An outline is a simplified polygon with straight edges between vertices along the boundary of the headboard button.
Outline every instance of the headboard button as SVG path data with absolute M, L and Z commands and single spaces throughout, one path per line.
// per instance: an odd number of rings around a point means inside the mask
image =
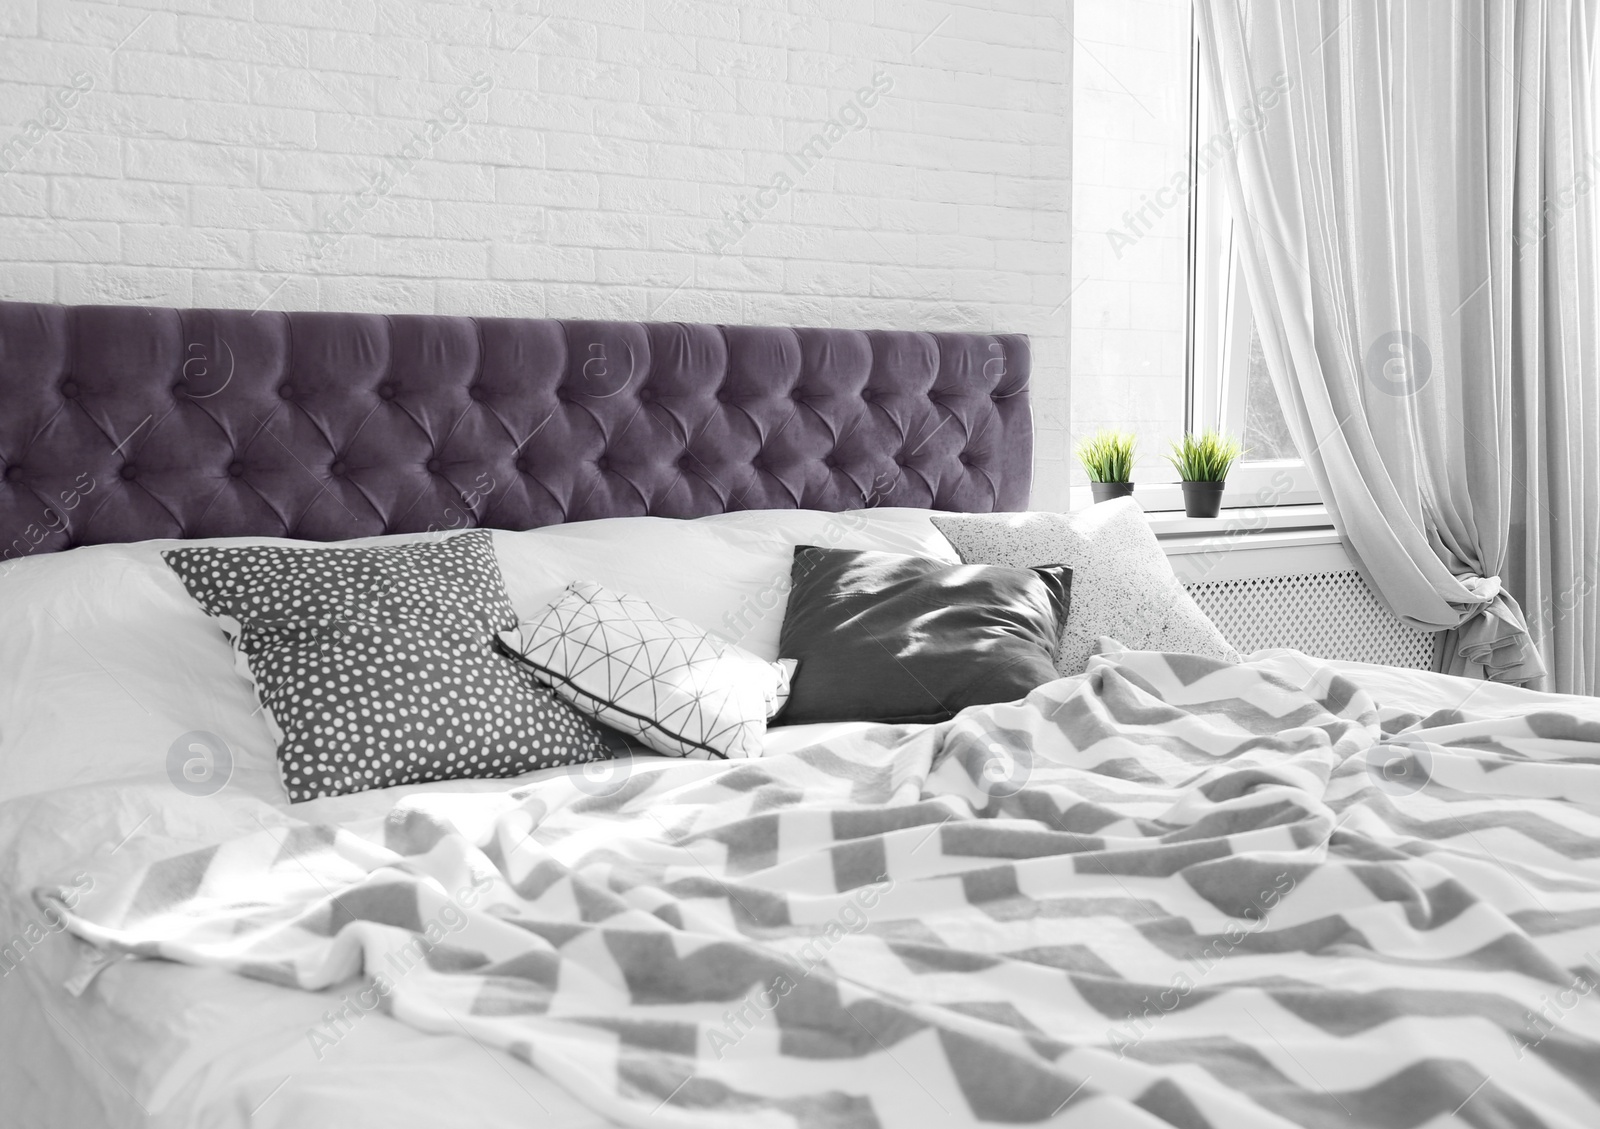
M 14 465 L 7 468 L 4 473 L 5 480 L 11 482 L 16 482 L 21 480 L 23 476 L 23 468 L 19 465 Z
M 379 396 L 385 400 L 393 400 L 396 395 L 396 390 L 393 384 L 385 383 L 379 387 L 378 392 Z
M 602 454 L 597 458 L 596 463 L 597 468 L 602 471 L 607 471 L 610 467 L 610 461 L 608 455 Z
M 330 466 L 329 470 L 331 475 L 338 477 L 342 477 L 345 473 L 346 468 L 345 463 L 341 460 L 336 460 Z
M 235 461 L 231 463 L 228 468 L 228 474 L 232 477 L 240 477 L 244 474 L 245 468 L 242 462 Z
M 137 468 L 131 464 L 126 464 L 121 468 L 120 473 L 121 478 L 125 480 L 133 480 L 137 478 L 138 474 Z
M 678 458 L 677 463 L 677 467 L 682 471 L 686 472 L 692 470 L 696 464 L 696 460 L 692 455 L 685 453 Z
M 725 404 L 731 402 L 732 398 L 732 393 L 725 388 L 719 388 L 716 393 L 716 399 L 720 402 Z
M 63 382 L 60 388 L 60 392 L 63 397 L 68 399 L 72 399 L 76 397 L 78 393 L 78 387 L 73 380 L 68 380 Z
M 294 396 L 294 390 L 291 384 L 282 384 L 278 391 L 281 398 L 285 400 L 291 400 Z
M 428 460 L 426 464 L 426 468 L 429 473 L 438 474 L 442 468 L 441 460 L 435 457 Z

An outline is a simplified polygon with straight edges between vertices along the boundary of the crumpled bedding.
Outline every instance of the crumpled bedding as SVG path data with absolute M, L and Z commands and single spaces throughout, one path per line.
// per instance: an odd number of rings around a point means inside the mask
M 1475 1125 L 1584 1126 L 1600 1122 L 1600 729 L 1600 712 L 1541 695 L 1524 711 L 1382 704 L 1344 674 L 1288 652 L 1233 666 L 1189 656 L 1126 652 L 1096 657 L 1087 676 L 1049 683 L 1021 703 L 978 708 L 926 731 L 871 727 L 785 756 L 728 765 L 676 761 L 641 765 L 616 789 L 581 788 L 569 777 L 498 791 L 408 795 L 381 819 L 309 821 L 300 813 L 186 841 L 187 850 L 97 860 L 82 879 L 38 891 L 40 911 L 83 940 L 62 979 L 89 1000 L 133 966 L 254 979 L 275 1000 L 320 990 L 329 1010 L 303 1032 L 302 1056 L 334 1061 L 382 1017 L 533 1068 L 597 1116 L 627 1124 Z
M 465 1040 L 437 1038 L 373 1012 L 332 1054 L 318 1061 L 305 1036 L 345 989 L 339 985 L 320 993 L 289 992 L 265 982 L 163 962 L 125 961 L 96 979 L 93 989 L 74 999 L 62 986 L 73 966 L 77 943 L 34 904 L 30 891 L 42 881 L 67 883 L 92 867 L 134 868 L 204 843 L 306 820 L 339 824 L 377 820 L 418 792 L 440 798 L 495 792 L 565 776 L 575 776 L 574 787 L 604 792 L 623 780 L 640 758 L 536 772 L 514 780 L 458 780 L 371 791 L 289 807 L 277 786 L 236 770 L 227 786 L 209 797 L 180 793 L 164 773 L 125 775 L 112 782 L 52 790 L 0 804 L 0 1034 L 0 1090 L 6 1100 L 6 1127 L 237 1127 L 294 1129 L 323 1124 L 353 1129 L 469 1124 L 485 1129 L 526 1125 L 530 1117 L 548 1129 L 581 1129 L 608 1124 L 530 1066 Z M 861 722 L 769 730 L 765 754 L 777 757 L 805 745 L 870 728 Z

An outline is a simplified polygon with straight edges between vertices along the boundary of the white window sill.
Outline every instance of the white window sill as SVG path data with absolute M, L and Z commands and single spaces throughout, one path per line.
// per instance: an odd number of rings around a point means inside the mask
M 1263 544 L 1253 539 L 1285 531 L 1323 531 L 1333 534 L 1332 522 L 1325 507 L 1319 504 L 1224 509 L 1217 518 L 1189 518 L 1181 511 L 1163 511 L 1147 513 L 1147 519 L 1152 529 L 1163 542 L 1199 540 L 1235 542 L 1244 537 L 1250 537 L 1252 545 Z
M 1149 514 L 1160 545 L 1180 579 L 1186 584 L 1311 573 L 1348 571 L 1353 565 L 1343 544 L 1322 506 L 1302 505 L 1227 512 L 1215 519 L 1190 519 L 1178 514 Z
M 1250 552 L 1268 550 L 1342 544 L 1341 537 L 1331 527 L 1322 529 L 1281 530 L 1258 533 L 1224 533 L 1212 535 L 1167 535 L 1159 538 L 1160 547 L 1169 557 L 1196 554 L 1212 555 L 1221 552 Z

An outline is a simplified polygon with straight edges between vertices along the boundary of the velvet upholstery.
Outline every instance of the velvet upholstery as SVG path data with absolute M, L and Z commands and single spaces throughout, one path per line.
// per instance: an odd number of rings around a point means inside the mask
M 1026 508 L 1032 462 L 1028 342 L 1024 336 L 369 314 L 259 312 L 0 302 L 0 560 L 98 542 L 256 534 L 318 540 L 477 526 L 522 529 L 567 521 L 627 515 L 696 516 L 732 510 L 786 508 L 841 510 L 872 504 L 977 512 Z

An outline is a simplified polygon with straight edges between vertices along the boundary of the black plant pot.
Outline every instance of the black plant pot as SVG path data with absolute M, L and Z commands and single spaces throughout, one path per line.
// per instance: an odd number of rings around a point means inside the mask
M 1184 499 L 1186 516 L 1193 518 L 1214 518 L 1218 516 L 1225 488 L 1225 481 L 1182 481 L 1181 486 Z
M 1134 484 L 1130 482 L 1105 482 L 1093 481 L 1090 483 L 1093 502 L 1098 503 L 1122 497 L 1132 496 L 1134 489 Z

